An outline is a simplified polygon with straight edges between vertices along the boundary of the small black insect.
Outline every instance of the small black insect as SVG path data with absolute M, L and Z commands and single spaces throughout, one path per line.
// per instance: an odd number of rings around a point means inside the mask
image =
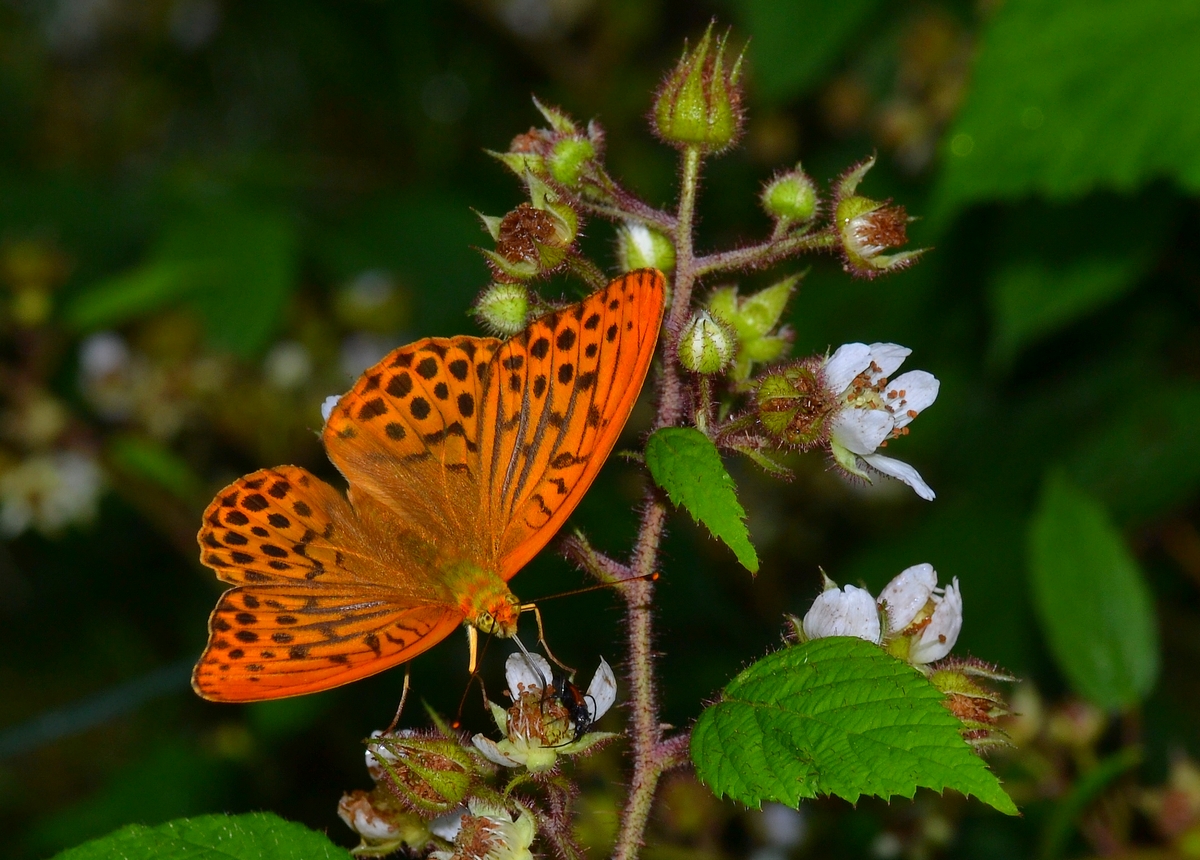
M 574 726 L 574 741 L 578 741 L 589 731 L 593 723 L 592 715 L 594 703 L 590 707 L 588 701 L 589 697 L 565 675 L 557 675 L 553 681 L 553 687 L 554 695 L 566 710 Z

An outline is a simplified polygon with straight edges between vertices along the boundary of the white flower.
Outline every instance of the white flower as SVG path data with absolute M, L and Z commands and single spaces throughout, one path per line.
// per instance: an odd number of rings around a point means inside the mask
M 415 850 L 422 849 L 431 842 L 431 826 L 427 826 L 418 815 L 397 807 L 390 795 L 377 790 L 369 793 L 359 790 L 343 795 L 338 805 L 338 815 L 361 839 L 361 845 L 353 852 L 358 856 L 382 856 L 406 846 Z
M 460 824 L 454 838 L 454 846 L 452 851 L 434 851 L 429 855 L 432 860 L 534 860 L 530 848 L 535 835 L 535 825 L 530 815 L 522 810 L 514 817 L 508 810 L 472 797 L 468 802 L 469 813 L 461 816 Z
M 880 607 L 885 610 L 888 620 L 888 639 L 903 643 L 897 651 L 914 664 L 926 664 L 940 660 L 949 654 L 956 642 L 961 630 L 963 605 L 957 577 L 944 589 L 937 587 L 937 575 L 932 565 L 925 563 L 907 568 L 887 585 L 879 596 Z
M 582 698 L 569 695 L 573 688 L 565 685 L 558 690 L 549 663 L 540 655 L 515 652 L 506 660 L 506 676 L 509 694 L 514 703 L 507 711 L 495 703 L 491 705 L 493 716 L 504 738 L 498 742 L 477 733 L 471 740 L 482 754 L 495 764 L 507 767 L 525 766 L 532 772 L 541 772 L 554 767 L 558 756 L 581 753 L 615 734 L 587 731 L 616 701 L 616 681 L 610 666 L 603 659 Z
M 931 564 L 923 563 L 906 568 L 888 584 L 879 595 L 879 604 L 887 609 L 888 633 L 897 633 L 910 625 L 918 612 L 924 608 L 934 592 L 937 582 L 936 572 Z
M 957 578 L 954 578 L 941 597 L 935 594 L 932 598 L 936 605 L 929 623 L 922 633 L 918 641 L 914 643 L 910 652 L 910 662 L 918 664 L 931 663 L 942 659 L 951 651 L 956 642 L 962 627 L 963 615 L 963 604 Z
M 32 456 L 0 476 L 0 534 L 13 537 L 32 527 L 46 535 L 53 535 L 70 524 L 89 521 L 94 518 L 103 483 L 101 470 L 93 458 L 80 452 L 62 451 L 57 453 Z
M 878 610 L 874 598 L 864 589 L 848 584 L 840 591 L 834 583 L 826 579 L 827 587 L 815 601 L 803 620 L 802 626 L 805 635 L 809 640 L 837 636 L 853 636 L 878 644 L 881 640 L 881 628 Z
M 924 371 L 910 371 L 889 382 L 888 376 L 899 368 L 911 350 L 895 344 L 881 343 L 870 344 L 853 343 L 843 345 L 825 361 L 823 369 L 826 387 L 839 398 L 839 410 L 833 420 L 830 433 L 830 445 L 835 461 L 848 472 L 868 480 L 870 476 L 859 463 L 864 462 L 875 470 L 904 482 L 926 500 L 932 500 L 935 494 L 914 468 L 903 462 L 877 453 L 889 440 L 907 434 L 907 425 L 936 400 L 939 388 L 938 379 Z

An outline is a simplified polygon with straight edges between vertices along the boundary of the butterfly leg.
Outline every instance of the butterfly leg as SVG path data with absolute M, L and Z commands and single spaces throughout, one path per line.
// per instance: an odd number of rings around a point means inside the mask
M 575 675 L 577 670 L 560 661 L 552 652 L 545 638 L 543 620 L 539 609 L 536 604 L 525 604 L 520 607 L 520 612 L 533 612 L 538 628 L 538 641 L 549 659 L 552 662 L 567 673 L 572 679 Z
M 404 707 L 410 687 L 411 671 L 411 661 L 405 664 L 405 673 L 401 698 L 394 717 L 384 734 L 390 734 L 396 729 Z

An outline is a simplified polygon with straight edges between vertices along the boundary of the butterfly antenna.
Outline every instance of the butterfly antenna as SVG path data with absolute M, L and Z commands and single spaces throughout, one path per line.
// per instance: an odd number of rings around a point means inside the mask
M 538 602 L 544 602 L 553 599 L 578 595 L 621 586 L 626 583 L 642 580 L 656 581 L 661 577 L 657 571 L 647 574 L 630 577 L 553 594 L 538 599 Z M 526 610 L 526 606 L 521 606 L 522 610 Z
M 411 668 L 411 663 L 406 663 L 404 679 L 401 698 L 393 719 L 383 734 L 391 734 L 397 726 L 404 708 L 408 693 L 410 688 Z

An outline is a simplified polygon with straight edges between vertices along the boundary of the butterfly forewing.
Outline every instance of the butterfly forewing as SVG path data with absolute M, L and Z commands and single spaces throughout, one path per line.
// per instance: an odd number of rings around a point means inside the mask
M 398 514 L 431 545 L 453 551 L 457 557 L 483 563 L 488 555 L 479 520 L 481 505 L 478 439 L 489 362 L 501 342 L 488 338 L 425 339 L 397 349 L 363 374 L 352 390 L 340 399 L 327 422 L 322 436 L 330 458 L 352 486 Z
M 510 577 L 544 546 L 579 503 L 615 443 L 638 396 L 654 352 L 663 313 L 664 287 L 661 273 L 643 269 L 616 280 L 581 303 L 543 317 L 501 347 L 494 358 L 480 443 L 493 538 L 501 576 Z

